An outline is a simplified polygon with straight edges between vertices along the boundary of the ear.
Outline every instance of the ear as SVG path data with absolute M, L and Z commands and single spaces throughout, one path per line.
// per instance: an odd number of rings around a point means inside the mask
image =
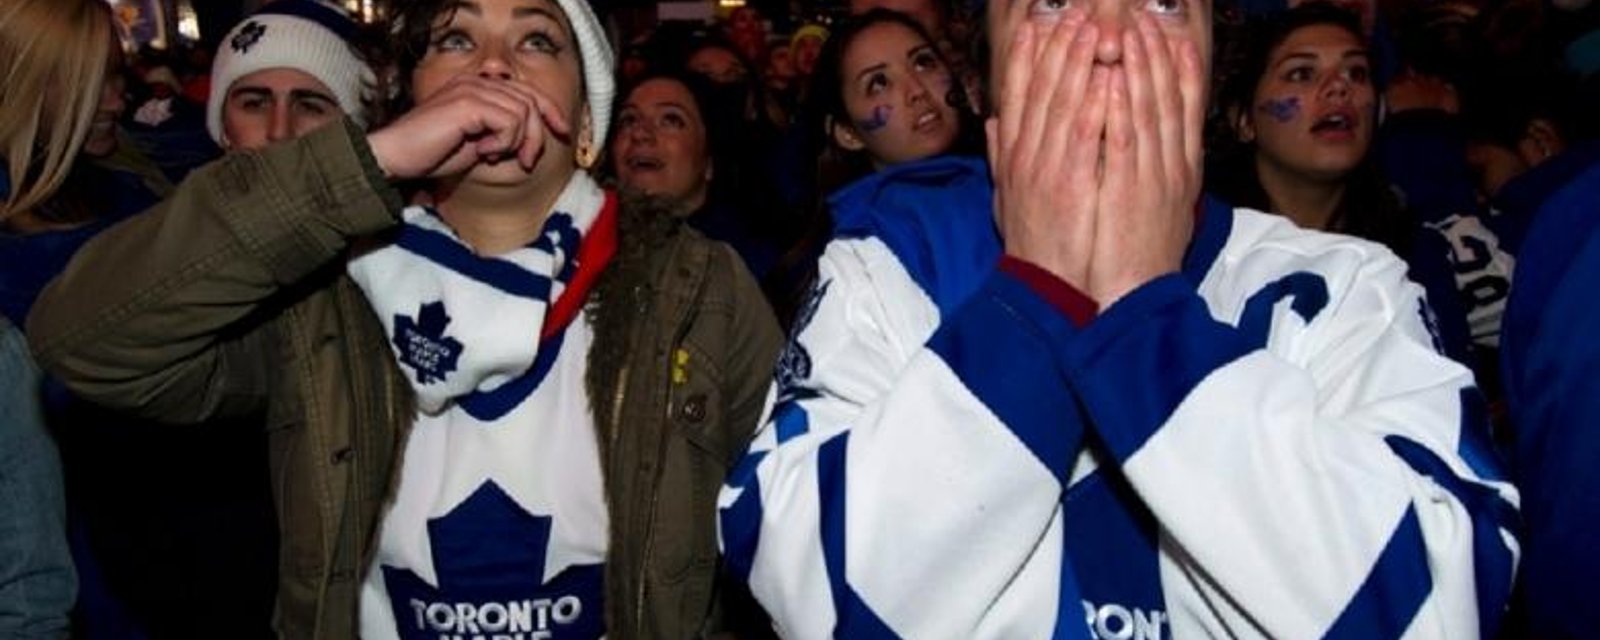
M 824 126 L 836 145 L 848 151 L 854 152 L 863 150 L 866 146 L 860 134 L 854 127 L 840 123 L 832 115 L 825 117 Z
M 1532 157 L 1527 159 L 1530 165 L 1534 164 L 1560 152 L 1564 149 L 1564 143 L 1560 133 L 1552 122 L 1545 118 L 1535 118 L 1528 123 L 1524 132 L 1522 143 L 1518 147 L 1531 146 Z
M 1256 132 L 1248 111 L 1238 105 L 1230 105 L 1226 111 L 1227 117 L 1232 126 L 1236 139 L 1243 143 L 1253 143 L 1256 137 Z

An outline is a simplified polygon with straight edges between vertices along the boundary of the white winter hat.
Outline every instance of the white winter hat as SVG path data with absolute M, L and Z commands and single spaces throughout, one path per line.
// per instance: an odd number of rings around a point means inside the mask
M 375 86 L 373 71 L 356 53 L 353 42 L 357 26 L 342 9 L 316 0 L 276 0 L 265 5 L 230 31 L 221 43 L 213 63 L 210 95 L 207 107 L 207 127 L 214 140 L 223 144 L 222 109 L 233 83 L 243 76 L 266 69 L 287 68 L 305 72 L 323 83 L 333 94 L 341 109 L 361 125 L 366 123 L 362 97 Z
M 577 40 L 581 58 L 589 113 L 593 124 L 593 144 L 598 148 L 603 147 L 609 129 L 612 105 L 616 90 L 613 53 L 603 25 L 593 11 L 588 0 L 557 0 L 558 5 L 566 15 Z

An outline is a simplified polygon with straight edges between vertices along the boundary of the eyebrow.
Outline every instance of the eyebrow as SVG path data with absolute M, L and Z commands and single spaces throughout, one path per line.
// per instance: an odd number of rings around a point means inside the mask
M 1302 59 L 1315 61 L 1320 58 L 1317 54 L 1305 51 L 1299 51 L 1287 54 L 1277 63 L 1280 64 L 1293 60 Z M 1363 48 L 1347 50 L 1341 54 L 1340 59 L 1361 58 L 1370 58 L 1369 51 Z
M 906 54 L 907 59 L 913 57 L 924 51 L 932 52 L 933 48 L 931 44 L 924 43 L 908 50 Z
M 275 93 L 266 87 L 252 86 L 234 88 L 228 95 L 229 100 L 244 96 L 273 98 Z M 294 89 L 289 92 L 290 99 L 315 99 L 332 103 L 337 102 L 333 97 L 325 93 L 309 89 Z
M 512 9 L 513 18 L 524 18 L 536 16 L 543 16 L 559 23 L 561 22 L 558 16 L 553 12 L 542 7 L 534 6 L 519 6 Z M 479 3 L 474 0 L 458 0 L 449 7 L 458 10 L 463 10 L 477 17 L 482 17 L 483 11 Z
M 856 80 L 859 80 L 869 74 L 885 70 L 888 66 L 884 63 L 880 63 L 866 68 L 856 74 Z

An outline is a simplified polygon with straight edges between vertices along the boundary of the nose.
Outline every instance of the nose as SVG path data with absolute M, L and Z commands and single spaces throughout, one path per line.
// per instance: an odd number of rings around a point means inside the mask
M 267 134 L 269 142 L 275 142 L 290 139 L 293 135 L 293 131 L 291 111 L 293 107 L 288 100 L 280 100 L 274 106 Z
M 905 100 L 908 105 L 914 105 L 926 101 L 930 98 L 931 94 L 928 88 L 926 79 L 918 76 L 912 76 L 906 84 L 906 93 Z
M 494 43 L 489 43 L 484 47 L 477 74 L 482 78 L 494 80 L 511 80 L 514 76 L 514 68 L 509 62 L 504 51 L 504 47 Z
M 1329 100 L 1340 99 L 1348 99 L 1351 92 L 1351 88 L 1349 80 L 1342 73 L 1333 73 L 1325 80 L 1320 92 L 1324 98 Z
M 1097 38 L 1095 49 L 1095 63 L 1105 65 L 1120 64 L 1123 53 L 1122 39 L 1125 32 L 1136 28 L 1131 8 L 1122 2 L 1095 2 L 1089 19 L 1096 28 Z

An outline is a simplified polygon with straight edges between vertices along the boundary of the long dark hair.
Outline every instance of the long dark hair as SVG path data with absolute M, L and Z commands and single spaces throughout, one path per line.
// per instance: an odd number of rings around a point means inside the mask
M 937 46 L 938 42 L 916 21 L 904 13 L 878 8 L 846 19 L 835 25 L 820 53 L 811 86 L 806 121 L 798 123 L 821 133 L 826 151 L 822 156 L 823 167 L 818 173 L 824 194 L 872 171 L 872 165 L 865 152 L 849 152 L 833 143 L 827 122 L 849 123 L 851 119 L 845 104 L 843 89 L 844 57 L 850 46 L 870 27 L 887 23 L 903 26 L 931 45 L 934 54 L 951 75 L 950 89 L 942 99 L 957 112 L 958 133 L 948 152 L 982 155 L 984 148 L 982 136 L 983 127 L 967 103 L 967 96 L 955 69 Z
M 1236 114 L 1247 113 L 1256 100 L 1256 88 L 1267 69 L 1271 54 L 1294 33 L 1306 27 L 1325 25 L 1341 28 L 1365 43 L 1360 17 L 1329 2 L 1314 1 L 1246 23 L 1223 48 L 1220 58 L 1228 70 L 1220 74 L 1218 102 L 1220 117 L 1212 120 L 1211 152 L 1206 173 L 1207 190 L 1232 204 L 1271 212 L 1271 199 L 1261 184 L 1255 166 L 1256 144 L 1239 140 Z M 1382 243 L 1403 256 L 1409 254 L 1416 226 L 1382 172 L 1371 148 L 1344 179 L 1346 189 L 1326 229 Z

